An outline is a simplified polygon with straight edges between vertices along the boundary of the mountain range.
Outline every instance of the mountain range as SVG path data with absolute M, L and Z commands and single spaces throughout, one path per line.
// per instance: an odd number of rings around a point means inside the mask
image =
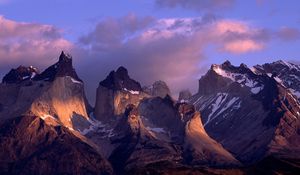
M 199 88 L 197 93 L 193 94 L 186 90 L 181 91 L 178 99 L 174 99 L 167 84 L 159 79 L 150 86 L 143 86 L 137 81 L 131 78 L 127 69 L 121 66 L 116 70 L 111 71 L 104 80 L 100 81 L 96 93 L 96 105 L 90 105 L 85 95 L 84 84 L 73 67 L 71 56 L 62 52 L 57 62 L 41 72 L 33 66 L 28 67 L 22 66 L 11 70 L 3 77 L 0 89 L 0 174 L 152 174 L 288 174 L 298 174 L 300 170 L 300 66 L 289 62 L 281 61 L 254 66 L 250 68 L 243 64 L 236 66 L 227 61 L 220 65 L 212 65 L 208 72 L 199 79 Z

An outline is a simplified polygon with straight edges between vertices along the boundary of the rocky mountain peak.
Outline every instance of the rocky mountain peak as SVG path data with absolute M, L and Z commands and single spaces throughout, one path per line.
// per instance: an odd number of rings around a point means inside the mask
M 62 77 L 69 76 L 73 78 L 74 80 L 82 82 L 82 81 L 78 76 L 74 68 L 73 69 L 72 58 L 69 54 L 66 54 L 63 50 L 59 57 L 59 61 L 53 65 L 49 67 L 44 71 L 42 73 L 35 77 L 35 80 L 41 80 L 52 81 L 57 77 Z
M 59 62 L 72 62 L 72 56 L 68 54 L 67 54 L 63 51 L 62 51 L 60 56 L 59 57 Z
M 254 66 L 254 69 L 261 74 L 265 74 L 273 78 L 279 83 L 285 86 L 286 87 L 300 100 L 300 65 L 295 64 L 284 61 L 283 60 L 279 60 L 272 63 L 267 63 L 262 65 L 258 65 Z
M 231 67 L 232 65 L 230 61 L 228 60 L 227 59 L 224 63 L 223 62 L 221 66 L 224 67 Z
M 4 77 L 2 81 L 4 83 L 19 83 L 25 80 L 33 79 L 38 73 L 38 70 L 32 66 L 26 67 L 22 65 L 15 69 L 11 69 Z
M 106 78 L 106 79 L 100 82 L 100 85 L 109 89 L 116 90 L 142 91 L 142 87 L 141 87 L 140 83 L 130 78 L 128 73 L 127 69 L 121 66 L 115 71 L 111 71 L 109 75 Z
M 123 79 L 128 78 L 129 78 L 129 76 L 128 71 L 125 67 L 121 66 L 117 69 L 116 74 L 118 77 L 122 77 Z
M 242 63 L 240 65 L 241 68 L 248 68 L 248 66 L 246 64 Z

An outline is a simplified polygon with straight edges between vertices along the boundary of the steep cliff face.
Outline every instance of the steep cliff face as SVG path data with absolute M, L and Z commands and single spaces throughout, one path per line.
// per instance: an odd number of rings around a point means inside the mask
M 161 128 L 164 132 L 158 134 L 160 135 L 167 134 L 167 138 L 172 141 L 174 142 L 181 143 L 183 142 L 184 130 L 184 124 L 181 119 L 181 117 L 178 111 L 175 107 L 175 103 L 168 94 L 165 98 L 157 97 L 153 97 L 143 100 L 140 104 L 138 108 L 139 108 L 140 113 L 145 119 L 144 118 L 145 123 L 149 125 L 149 129 L 153 128 L 153 127 L 150 126 L 155 126 L 154 128 Z
M 37 116 L 45 116 L 49 115 L 54 117 L 58 119 L 65 126 L 78 130 L 82 130 L 88 126 L 88 117 L 85 100 L 83 82 L 75 81 L 72 77 L 66 76 L 68 77 L 57 77 L 53 82 L 49 84 L 47 89 L 43 91 L 39 97 L 34 100 L 30 108 L 30 113 L 31 113 Z
M 189 91 L 182 91 L 177 101 L 173 100 L 165 83 L 158 81 L 151 88 L 142 89 L 140 83 L 130 78 L 126 69 L 121 67 L 111 73 L 99 84 L 95 109 L 92 114 L 84 93 L 84 85 L 72 67 L 72 57 L 62 52 L 58 62 L 51 66 L 41 73 L 35 68 L 21 66 L 10 71 L 3 79 L 0 88 L 0 174 L 146 174 L 288 174 L 299 173 L 300 137 L 300 104 L 297 98 L 298 86 L 297 73 L 299 66 L 281 61 L 248 69 L 247 65 L 234 66 L 228 61 L 220 65 L 212 65 L 211 69 L 199 81 L 199 92 L 192 96 Z M 284 75 L 284 71 L 295 74 L 295 76 Z
M 243 64 L 237 67 L 233 66 L 228 61 L 220 65 L 213 65 L 211 69 L 199 81 L 199 92 L 190 99 L 191 103 L 195 104 L 197 110 L 201 111 L 203 124 L 206 130 L 210 136 L 219 142 L 239 159 L 245 163 L 252 163 L 257 161 L 270 154 L 276 154 L 279 152 L 286 152 L 290 151 L 291 155 L 298 151 L 297 145 L 299 138 L 299 103 L 293 94 L 279 82 L 276 76 L 270 76 L 264 73 L 259 73 Z
M 123 114 L 127 105 L 131 104 L 138 105 L 140 101 L 144 98 L 148 96 L 147 94 L 143 92 L 141 86 L 138 82 L 134 80 L 129 77 L 128 72 L 124 67 L 121 67 L 116 70 L 118 71 L 113 71 L 107 76 L 105 80 L 101 81 L 97 90 L 97 94 L 94 114 L 97 119 L 104 122 L 108 122 L 115 119 L 114 117 Z
M 121 67 L 116 71 L 112 71 L 105 80 L 101 81 L 98 88 L 95 112 L 96 119 L 98 120 L 99 124 L 87 131 L 86 136 L 105 149 L 105 154 L 118 172 L 123 171 L 129 171 L 133 169 L 138 169 L 159 163 L 165 163 L 174 167 L 198 165 L 229 166 L 236 166 L 240 164 L 231 154 L 207 135 L 201 124 L 194 120 L 192 116 L 197 115 L 200 123 L 200 116 L 196 114 L 193 105 L 176 104 L 174 100 L 168 95 L 169 91 L 160 95 L 165 97 L 160 97 L 158 93 L 147 95 L 141 89 L 139 84 L 128 76 L 128 71 Z M 155 88 L 158 92 L 162 92 L 160 88 Z M 211 143 L 214 148 L 209 148 Z M 202 129 L 204 131 L 197 132 Z
M 83 83 L 78 77 L 72 65 L 72 58 L 68 55 L 62 52 L 58 62 L 48 68 L 43 72 L 39 74 L 36 69 L 21 67 L 11 71 L 4 77 L 3 81 L 0 85 L 0 102 L 1 106 L 0 115 L 0 144 L 1 148 L 0 153 L 0 173 L 7 174 L 112 174 L 113 172 L 109 162 L 102 156 L 100 148 L 79 133 L 90 127 L 92 122 L 87 113 L 87 107 L 89 106 L 85 97 Z
M 185 131 L 185 147 L 187 160 L 186 161 L 193 165 L 206 164 L 213 166 L 224 165 L 222 166 L 229 165 L 240 165 L 240 163 L 235 159 L 233 155 L 228 152 L 223 146 L 208 136 L 202 124 L 200 115 L 199 111 L 193 114 L 190 120 L 186 122 Z
M 126 111 L 122 119 L 118 123 L 115 129 L 115 135 L 112 139 L 112 143 L 116 145 L 116 149 L 112 153 L 109 158 L 113 165 L 117 171 L 128 171 L 134 169 L 146 167 L 147 165 L 160 162 L 167 162 L 171 163 L 177 162 L 181 160 L 181 153 L 179 147 L 176 146 L 158 139 L 158 137 L 144 125 L 140 115 L 137 108 L 133 105 L 129 105 L 126 109 Z
M 64 125 L 72 129 L 79 129 L 81 130 L 88 125 L 87 119 L 89 118 L 87 112 L 87 106 L 88 106 L 84 91 L 84 86 L 82 81 L 78 77 L 72 66 L 72 58 L 64 53 L 62 52 L 58 62 L 48 68 L 40 74 L 36 74 L 29 78 L 20 80 L 16 79 L 7 83 L 6 77 L 5 80 L 0 86 L 0 94 L 1 92 L 0 102 L 4 108 L 0 113 L 1 118 L 11 118 L 26 114 L 38 116 L 44 118 L 48 116 L 55 118 Z

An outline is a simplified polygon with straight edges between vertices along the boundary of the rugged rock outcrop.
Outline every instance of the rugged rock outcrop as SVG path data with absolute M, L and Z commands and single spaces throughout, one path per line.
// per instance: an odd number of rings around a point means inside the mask
M 38 74 L 38 70 L 35 68 L 31 66 L 29 67 L 20 66 L 16 69 L 13 69 L 3 77 L 2 83 L 19 83 L 26 80 L 32 79 Z
M 276 80 L 277 81 L 282 84 L 291 91 L 293 95 L 297 96 L 298 100 L 300 100 L 300 65 L 298 65 L 281 60 L 271 63 L 267 63 L 262 65 L 258 65 L 254 66 L 253 71 L 254 71 L 259 74 L 266 74 L 271 77 L 272 76 L 274 76 Z
M 63 51 L 58 62 L 48 68 L 40 74 L 36 74 L 33 78 L 25 79 L 21 82 L 19 81 L 7 83 L 2 83 L 0 86 L 0 102 L 4 108 L 0 113 L 0 117 L 3 119 L 16 117 L 25 114 L 33 115 L 41 117 L 53 117 L 59 120 L 63 125 L 73 129 L 79 129 L 81 130 L 88 126 L 87 118 L 88 120 L 87 108 L 88 104 L 85 95 L 83 82 L 78 77 L 72 66 L 72 57 L 65 55 Z
M 72 66 L 72 60 L 70 56 L 66 55 L 62 52 L 58 62 L 53 65 L 40 74 L 34 71 L 35 69 L 20 67 L 6 75 L 3 81 L 0 85 L 0 102 L 1 106 L 0 115 L 0 144 L 1 148 L 0 153 L 0 173 L 3 174 L 106 174 L 112 174 L 113 170 L 107 160 L 102 156 L 98 146 L 89 141 L 77 131 L 83 131 L 91 125 L 91 121 L 87 113 L 87 101 L 85 97 L 83 83 L 78 77 Z
M 128 105 L 126 109 L 125 113 L 123 117 L 119 122 L 115 129 L 116 135 L 112 140 L 112 143 L 117 145 L 115 150 L 112 153 L 109 158 L 117 172 L 128 171 L 134 169 L 145 167 L 150 164 L 161 162 L 168 162 L 172 164 L 181 160 L 181 153 L 179 147 L 163 141 L 157 138 L 156 134 L 145 127 L 142 121 L 137 108 L 133 105 Z
M 139 108 L 140 115 L 147 119 L 145 122 L 149 125 L 149 129 L 151 130 L 155 130 L 156 129 L 151 129 L 151 124 L 152 125 L 156 126 L 153 128 L 160 128 L 162 129 L 157 129 L 163 131 L 162 133 L 169 133 L 167 134 L 170 139 L 171 140 L 175 142 L 181 143 L 183 142 L 184 130 L 184 124 L 181 119 L 181 117 L 177 109 L 174 107 L 175 103 L 172 98 L 168 95 L 164 98 L 158 97 L 153 97 L 143 100 L 140 104 L 138 108 Z
M 32 67 L 21 67 L 11 70 L 3 79 L 0 88 L 0 174 L 163 174 L 272 174 L 276 173 L 281 174 L 298 173 L 300 165 L 300 104 L 297 98 L 298 86 L 298 74 L 299 66 L 282 61 L 249 68 L 245 65 L 234 66 L 228 61 L 220 65 L 212 65 L 211 69 L 199 81 L 199 88 L 198 93 L 192 96 L 189 91 L 182 91 L 177 102 L 171 98 L 169 89 L 165 83 L 161 81 L 155 82 L 151 88 L 142 89 L 140 83 L 130 78 L 127 71 L 123 66 L 112 72 L 99 84 L 95 109 L 92 113 L 85 96 L 83 83 L 78 76 L 72 65 L 72 57 L 62 52 L 57 63 L 51 66 L 41 73 Z
M 61 55 L 59 57 L 59 61 L 53 65 L 48 68 L 40 74 L 38 74 L 35 78 L 34 76 L 34 80 L 38 80 L 51 81 L 55 80 L 55 78 L 60 77 L 64 77 L 69 76 L 73 78 L 74 80 L 82 82 L 79 78 L 72 64 L 72 57 L 68 54 L 67 54 L 62 51 Z
M 293 156 L 299 149 L 297 145 L 299 142 L 299 124 L 300 112 L 299 103 L 289 90 L 276 80 L 276 77 L 254 71 L 243 64 L 238 67 L 233 66 L 228 61 L 220 65 L 213 65 L 206 75 L 199 80 L 199 91 L 190 100 L 202 114 L 202 118 L 205 128 L 209 135 L 220 143 L 240 160 L 246 164 L 256 162 L 268 155 L 285 153 L 285 156 Z
M 223 146 L 218 143 L 214 140 L 209 137 L 203 127 L 201 120 L 200 113 L 196 112 L 189 121 L 187 121 L 185 128 L 185 152 L 186 160 L 188 164 L 197 165 L 201 165 L 206 164 L 210 166 L 231 165 L 239 165 L 239 163 L 228 151 L 223 148 Z
M 107 76 L 105 80 L 101 81 L 97 90 L 97 94 L 94 114 L 97 119 L 103 122 L 108 122 L 115 119 L 116 116 L 123 114 L 127 105 L 132 104 L 137 106 L 142 99 L 148 95 L 143 92 L 140 83 L 134 80 L 129 77 L 128 72 L 124 67 L 118 67 L 117 71 L 113 71 Z
M 0 123 L 0 173 L 3 174 L 104 174 L 108 175 L 113 173 L 112 167 L 110 165 L 91 144 L 75 136 L 70 130 L 63 126 L 58 125 L 54 126 L 51 124 L 53 119 L 47 120 L 34 116 L 22 116 L 7 120 Z

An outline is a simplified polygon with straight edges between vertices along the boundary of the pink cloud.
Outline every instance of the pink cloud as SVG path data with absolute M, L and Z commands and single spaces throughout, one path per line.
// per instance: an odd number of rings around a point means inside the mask
M 202 72 L 199 66 L 206 58 L 204 49 L 213 44 L 218 49 L 215 51 L 228 52 L 234 54 L 240 54 L 260 50 L 266 40 L 262 36 L 263 32 L 247 23 L 241 21 L 227 20 L 217 20 L 214 18 L 173 18 L 156 20 L 152 19 L 147 25 L 139 25 L 143 18 L 137 18 L 129 24 L 123 25 L 120 19 L 109 18 L 109 23 L 105 20 L 99 22 L 95 29 L 81 39 L 82 44 L 91 59 L 84 63 L 86 72 L 81 75 L 94 81 L 94 88 L 100 80 L 99 75 L 105 76 L 110 70 L 115 69 L 121 65 L 127 67 L 133 76 L 144 85 L 148 85 L 159 79 L 166 81 L 171 87 L 175 95 L 182 89 L 193 87 L 197 88 L 197 80 Z M 103 35 L 103 28 L 106 30 L 118 32 L 111 32 L 111 39 L 96 38 Z M 130 26 L 142 26 L 129 31 Z M 114 46 L 118 43 L 117 47 L 100 47 L 103 46 Z M 93 65 L 98 65 L 97 69 L 92 69 Z M 110 25 L 115 24 L 119 25 Z
M 55 56 L 60 52 L 58 51 L 65 50 L 69 50 L 74 46 L 70 42 L 63 38 L 62 31 L 54 27 L 55 26 L 33 23 L 19 22 L 7 19 L 1 15 L 0 17 L 0 62 L 1 67 L 6 66 L 16 66 L 19 64 L 32 64 L 44 66 L 53 61 L 48 59 Z
M 219 41 L 216 42 L 219 43 L 220 51 L 227 52 L 234 54 L 241 54 L 261 50 L 265 48 L 265 44 L 268 40 L 269 36 L 269 33 L 262 29 L 256 28 L 250 25 L 245 22 L 241 21 L 225 20 L 221 20 L 216 23 L 212 30 L 213 30 L 213 37 L 216 37 Z
M 224 44 L 223 48 L 221 49 L 224 51 L 236 54 L 240 54 L 248 52 L 262 50 L 264 47 L 265 46 L 261 43 L 256 42 L 252 40 L 235 40 Z

